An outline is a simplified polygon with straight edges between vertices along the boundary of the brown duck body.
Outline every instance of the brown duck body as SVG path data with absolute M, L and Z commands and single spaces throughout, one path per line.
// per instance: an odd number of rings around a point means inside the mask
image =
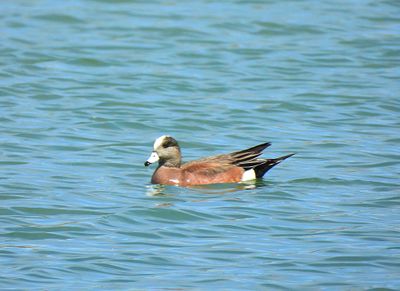
M 154 184 L 177 185 L 185 186 L 210 184 L 221 183 L 235 183 L 240 182 L 245 170 L 242 168 L 232 165 L 225 165 L 222 167 L 219 163 L 201 162 L 193 162 L 182 165 L 180 168 L 162 166 L 158 167 L 153 174 L 151 182 Z
M 153 174 L 151 181 L 154 184 L 158 184 L 188 186 L 221 183 L 235 183 L 260 178 L 270 169 L 285 159 L 293 155 L 291 154 L 281 157 L 273 159 L 264 159 L 258 158 L 264 149 L 271 145 L 268 143 L 264 143 L 244 150 L 231 153 L 209 157 L 187 163 L 181 164 L 181 155 L 179 146 L 176 140 L 169 136 L 162 136 L 155 141 L 153 153 L 146 162 L 146 166 L 158 161 L 159 165 Z

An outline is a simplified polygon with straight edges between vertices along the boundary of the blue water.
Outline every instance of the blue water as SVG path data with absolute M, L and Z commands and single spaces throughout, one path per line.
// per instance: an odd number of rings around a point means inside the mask
M 400 4 L 395 0 L 315 1 L 134 1 L 72 0 L 68 1 L 23 0 L 0 2 L 0 290 L 39 290 L 400 290 L 400 284 L 400 33 Z M 273 143 L 264 157 L 274 157 L 294 152 L 298 153 L 269 172 L 263 180 L 247 185 L 220 185 L 190 188 L 153 186 L 149 182 L 154 168 L 144 168 L 143 163 L 151 152 L 154 138 L 169 133 L 180 142 L 185 160 L 234 151 L 269 141 Z

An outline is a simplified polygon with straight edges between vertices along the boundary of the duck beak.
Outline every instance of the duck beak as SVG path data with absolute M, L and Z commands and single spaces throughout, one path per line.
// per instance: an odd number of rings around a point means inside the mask
M 146 167 L 153 163 L 157 162 L 159 159 L 159 158 L 158 154 L 154 151 L 153 151 L 150 156 L 144 164 Z

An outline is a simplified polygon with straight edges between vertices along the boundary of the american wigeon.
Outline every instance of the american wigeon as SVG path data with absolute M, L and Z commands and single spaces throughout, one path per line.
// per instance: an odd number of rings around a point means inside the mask
M 196 185 L 222 183 L 233 183 L 252 180 L 263 177 L 264 174 L 273 167 L 294 154 L 291 154 L 273 159 L 264 159 L 258 158 L 264 149 L 271 145 L 269 142 L 265 143 L 243 150 L 225 154 L 208 157 L 182 164 L 180 148 L 177 141 L 172 136 L 163 135 L 155 140 L 152 153 L 144 165 L 147 166 L 158 161 L 158 166 L 153 175 L 151 181 L 154 184 L 159 184 L 189 186 Z

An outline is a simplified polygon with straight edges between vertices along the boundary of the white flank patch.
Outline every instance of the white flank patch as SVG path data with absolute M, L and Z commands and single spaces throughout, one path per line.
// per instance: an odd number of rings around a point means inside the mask
M 153 150 L 155 150 L 161 146 L 165 138 L 169 136 L 166 135 L 164 135 L 160 137 L 155 140 L 153 148 L 155 149 Z
M 179 180 L 177 179 L 170 179 L 170 181 L 177 185 L 179 185 Z
M 154 151 L 153 151 L 150 156 L 147 160 L 147 162 L 151 164 L 156 162 L 160 159 L 159 158 L 158 154 Z
M 254 170 L 252 169 L 245 171 L 242 176 L 242 181 L 248 181 L 256 179 L 256 175 Z

